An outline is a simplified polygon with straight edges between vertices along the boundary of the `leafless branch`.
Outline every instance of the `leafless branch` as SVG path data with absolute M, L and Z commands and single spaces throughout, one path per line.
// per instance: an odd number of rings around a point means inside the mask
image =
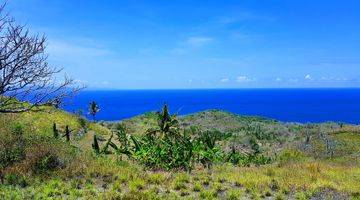
M 62 102 L 64 98 L 74 95 L 82 87 L 76 87 L 73 79 L 66 77 L 61 81 L 57 81 L 56 76 L 58 76 L 62 69 L 55 68 L 50 66 L 47 61 L 48 56 L 45 51 L 46 47 L 46 37 L 43 35 L 31 35 L 26 27 L 21 25 L 16 24 L 14 20 L 4 11 L 5 4 L 0 7 L 0 113 L 14 113 L 23 112 L 31 110 L 37 110 L 42 106 L 46 105 L 57 106 Z M 21 102 L 24 100 L 30 103 Z

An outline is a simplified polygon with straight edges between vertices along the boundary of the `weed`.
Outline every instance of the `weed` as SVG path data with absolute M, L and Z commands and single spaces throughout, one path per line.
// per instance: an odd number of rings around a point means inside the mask
M 163 183 L 166 179 L 165 175 L 161 173 L 153 173 L 148 175 L 148 179 L 147 179 L 149 183 L 158 185 Z
M 240 200 L 243 195 L 243 190 L 237 189 L 231 189 L 227 191 L 226 195 L 226 199 L 231 200 Z
M 129 187 L 130 191 L 136 192 L 137 191 L 141 190 L 145 188 L 146 182 L 141 178 L 137 178 L 129 182 Z
M 193 191 L 196 192 L 200 192 L 203 188 L 202 184 L 201 183 L 197 181 L 197 183 L 196 181 L 193 185 Z
M 210 199 L 215 199 L 217 197 L 217 193 L 211 190 L 204 190 L 200 192 L 199 196 L 201 199 L 212 200 Z

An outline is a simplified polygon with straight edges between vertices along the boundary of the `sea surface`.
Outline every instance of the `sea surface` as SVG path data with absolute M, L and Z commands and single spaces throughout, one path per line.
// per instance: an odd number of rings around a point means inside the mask
M 212 109 L 219 109 L 243 115 L 252 115 L 261 116 L 287 122 L 321 122 L 330 121 L 343 122 L 355 124 L 360 124 L 360 89 L 213 89 L 207 90 L 204 89 L 200 90 L 124 90 L 82 91 L 75 97 L 66 103 L 64 107 L 67 111 L 74 112 L 81 109 L 87 117 L 88 107 L 90 101 L 96 101 L 102 110 L 97 114 L 96 120 L 114 121 L 132 117 L 146 112 L 159 110 L 164 103 L 168 104 L 172 113 L 177 113 L 181 115 Z

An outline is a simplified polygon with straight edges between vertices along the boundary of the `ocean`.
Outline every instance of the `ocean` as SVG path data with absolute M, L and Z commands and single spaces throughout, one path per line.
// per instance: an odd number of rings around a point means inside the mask
M 197 90 L 105 90 L 93 91 L 89 90 L 81 91 L 77 96 L 66 102 L 64 109 L 70 112 L 74 112 L 82 109 L 87 116 L 88 106 L 90 101 L 96 101 L 100 107 L 100 112 L 96 115 L 96 120 L 115 121 L 132 117 L 146 112 L 159 110 L 164 103 L 168 104 L 172 113 L 177 113 L 181 115 L 212 109 L 219 109 L 242 115 L 260 116 L 286 122 L 299 122 L 303 123 L 312 122 L 321 122 L 332 121 L 356 124 L 360 124 L 360 89 L 201 89 Z

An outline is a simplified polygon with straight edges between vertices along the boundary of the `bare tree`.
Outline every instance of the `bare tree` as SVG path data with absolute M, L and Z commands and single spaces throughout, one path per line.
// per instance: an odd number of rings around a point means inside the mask
M 44 105 L 58 106 L 62 101 L 66 97 L 73 94 L 81 88 L 74 86 L 74 81 L 66 76 L 62 82 L 56 79 L 59 75 L 62 69 L 49 66 L 47 60 L 48 56 L 45 51 L 46 47 L 46 36 L 31 35 L 26 27 L 21 25 L 16 24 L 14 20 L 9 14 L 4 11 L 5 4 L 0 7 L 0 113 L 17 113 L 32 110 L 37 110 Z M 20 100 L 30 102 L 26 103 L 19 101 Z

